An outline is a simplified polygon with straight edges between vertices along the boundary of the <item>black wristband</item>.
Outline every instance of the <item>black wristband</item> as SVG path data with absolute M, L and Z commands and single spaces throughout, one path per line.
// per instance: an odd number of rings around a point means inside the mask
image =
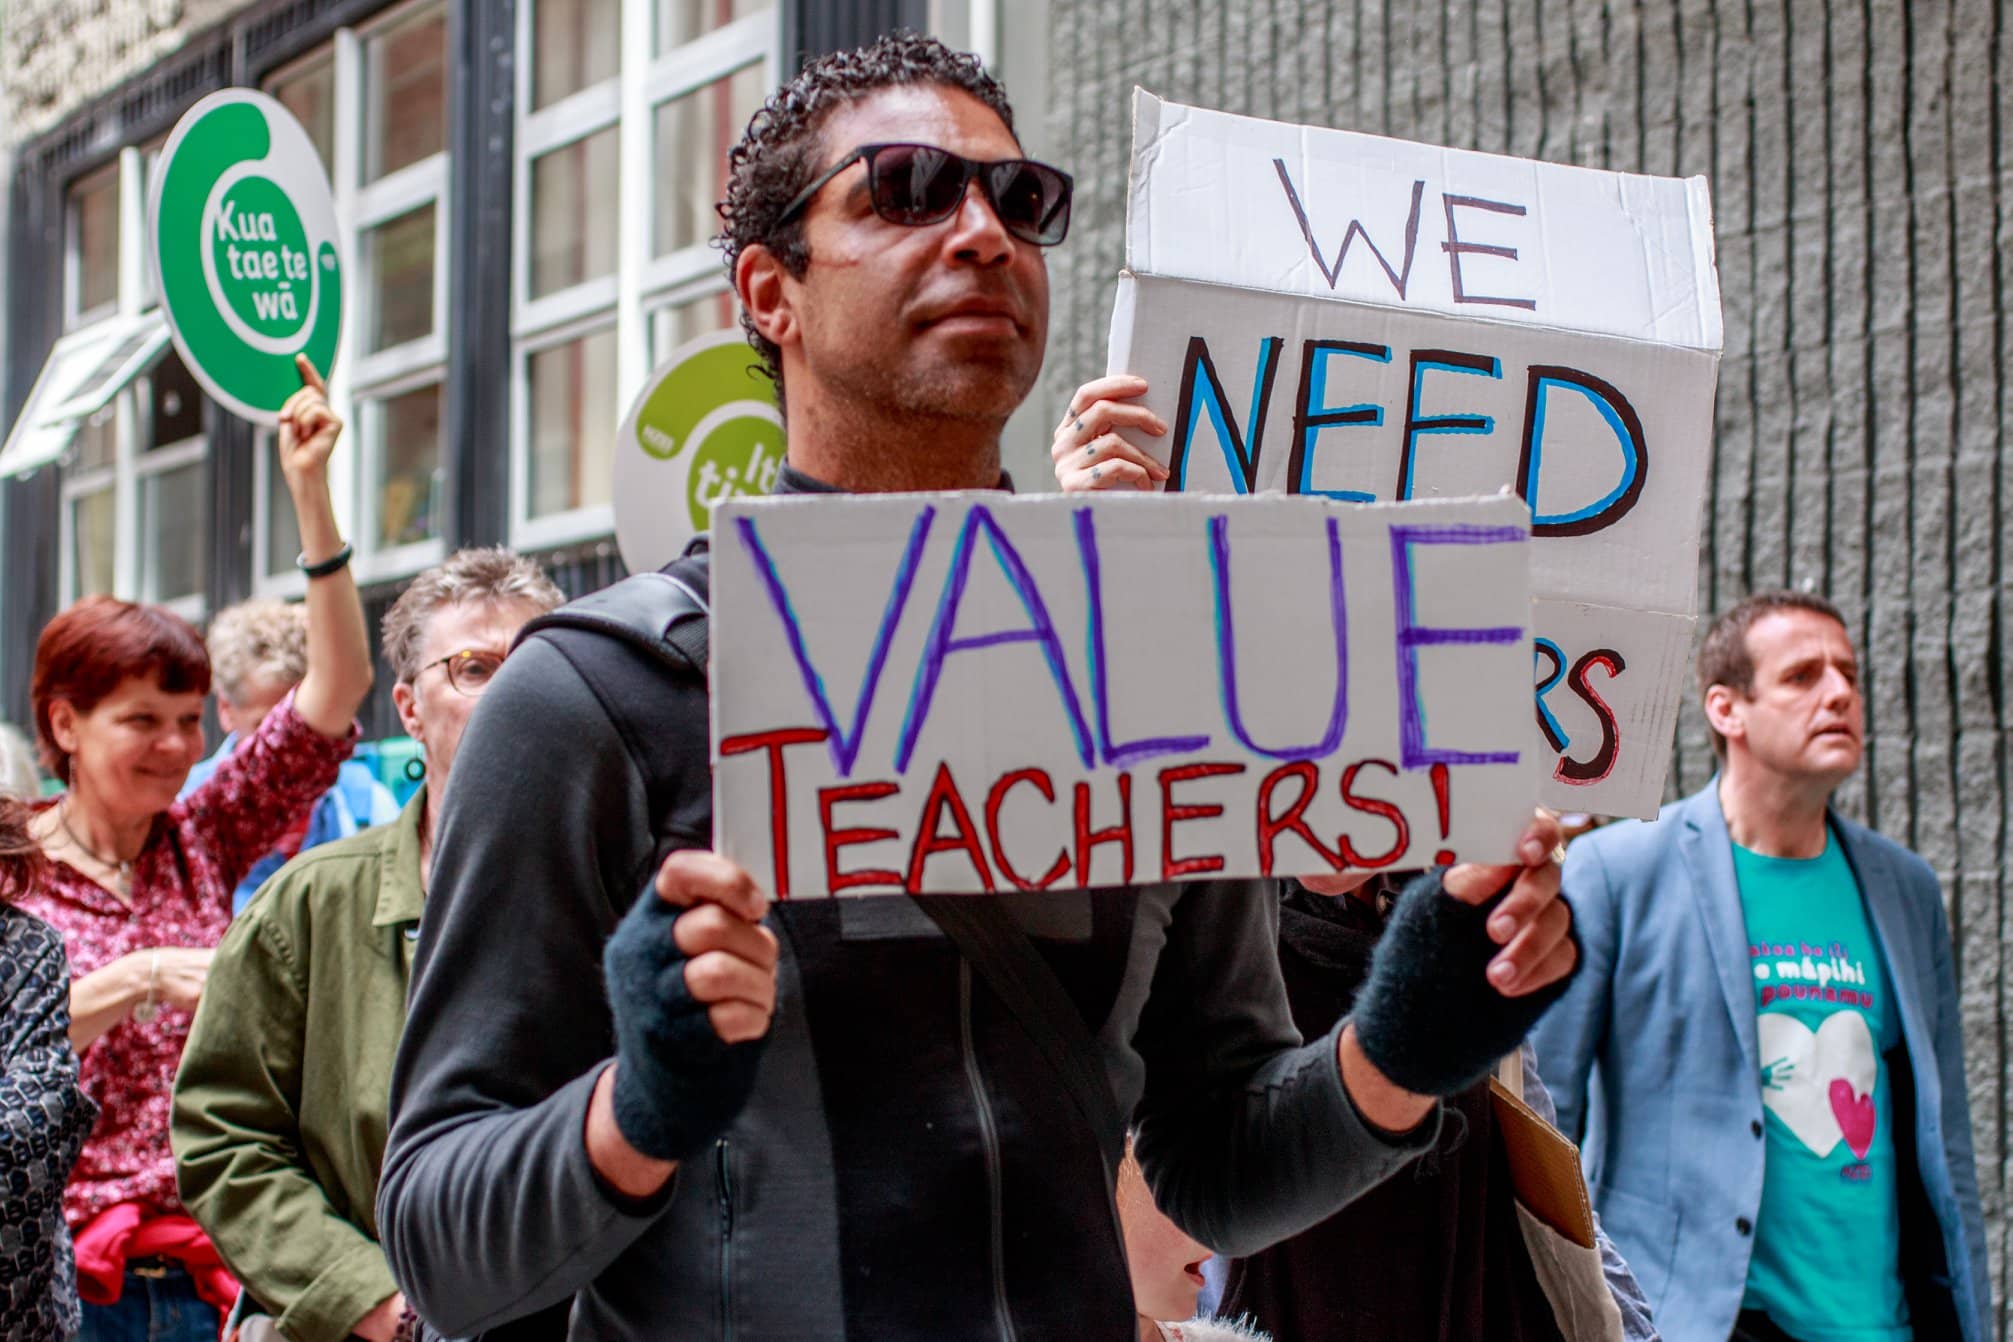
M 346 541 L 332 557 L 315 564 L 307 564 L 304 552 L 297 557 L 296 565 L 308 579 L 312 580 L 330 576 L 341 570 L 349 564 L 353 556 L 353 546 Z

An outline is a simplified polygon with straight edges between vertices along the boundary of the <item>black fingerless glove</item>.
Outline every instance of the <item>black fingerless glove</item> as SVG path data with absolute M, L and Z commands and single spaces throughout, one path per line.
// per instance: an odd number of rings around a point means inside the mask
M 613 1116 L 623 1137 L 641 1154 L 664 1160 L 682 1160 L 702 1151 L 730 1125 L 750 1096 L 765 1038 L 737 1044 L 722 1042 L 708 1018 L 708 1006 L 692 998 L 684 978 L 688 958 L 675 944 L 672 925 L 681 911 L 647 888 L 604 946 L 604 972 L 616 1038 L 618 1070 L 612 1090 Z
M 1461 1092 L 1485 1077 L 1502 1057 L 1514 1049 L 1570 983 L 1571 975 L 1540 991 L 1517 997 L 1504 997 L 1486 978 L 1487 965 L 1502 948 L 1488 935 L 1486 923 L 1510 887 L 1478 906 L 1461 902 L 1442 890 L 1443 869 L 1434 869 L 1411 882 L 1397 900 L 1374 951 L 1370 970 L 1350 1013 L 1364 1054 L 1390 1082 L 1416 1094 L 1446 1097 Z

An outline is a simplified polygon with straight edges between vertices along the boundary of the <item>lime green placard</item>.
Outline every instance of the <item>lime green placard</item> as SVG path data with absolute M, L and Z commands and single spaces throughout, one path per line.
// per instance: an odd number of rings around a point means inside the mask
M 774 385 L 763 372 L 758 358 L 738 329 L 704 335 L 680 347 L 654 372 L 618 430 L 612 482 L 618 546 L 632 571 L 658 568 L 677 556 L 691 536 L 708 528 L 711 506 L 727 496 L 769 491 L 784 459 L 784 433 Z
M 207 393 L 236 415 L 268 426 L 276 424 L 281 405 L 302 385 L 294 357 L 304 351 L 325 378 L 333 365 L 341 325 L 343 286 L 333 199 L 326 173 L 307 133 L 280 103 L 257 91 L 230 88 L 201 99 L 177 124 L 160 154 L 149 193 L 147 242 L 150 262 L 177 350 Z

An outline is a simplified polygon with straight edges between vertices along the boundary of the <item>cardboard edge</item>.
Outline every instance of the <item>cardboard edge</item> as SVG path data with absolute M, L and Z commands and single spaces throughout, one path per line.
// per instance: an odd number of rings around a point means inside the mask
M 1723 353 L 1725 340 L 1722 295 L 1717 272 L 1716 236 L 1709 180 L 1701 174 L 1686 179 L 1686 192 L 1694 249 L 1701 262 L 1696 268 L 1697 299 L 1705 328 L 1700 333 L 1703 345 L 1716 353 Z
M 1139 258 L 1151 256 L 1150 239 L 1141 236 L 1149 218 L 1140 193 L 1146 169 L 1157 155 L 1162 121 L 1163 100 L 1140 85 L 1133 85 L 1131 107 L 1132 137 L 1126 198 L 1125 263 L 1128 269 L 1138 268 Z
M 1486 313 L 1448 313 L 1432 309 L 1377 302 L 1347 296 L 1252 287 L 1152 271 L 1128 264 L 1120 277 L 1137 284 L 1177 285 L 1251 295 L 1286 301 L 1328 304 L 1373 313 L 1403 315 L 1453 323 L 1464 327 L 1487 326 L 1518 332 L 1535 331 L 1558 336 L 1580 337 L 1642 347 L 1709 359 L 1716 365 L 1723 359 L 1723 348 L 1696 345 L 1688 341 L 1653 338 L 1649 336 L 1590 330 L 1580 327 L 1506 319 Z M 1714 327 L 1717 333 L 1719 309 L 1715 284 L 1713 301 Z
M 1678 178 L 1435 144 L 1350 129 L 1280 121 L 1191 105 L 1162 98 L 1135 84 L 1133 110 L 1133 142 L 1127 190 L 1125 268 L 1137 276 L 1380 308 L 1405 307 L 1401 304 L 1374 303 L 1307 290 L 1231 284 L 1155 269 L 1141 188 L 1144 170 L 1158 157 L 1163 139 L 1198 116 L 1254 125 L 1286 127 L 1302 132 L 1303 148 L 1307 132 L 1326 132 L 1394 142 L 1440 155 L 1444 161 L 1472 158 L 1517 164 L 1532 169 L 1644 182 L 1677 183 L 1682 187 L 1690 219 L 1695 280 L 1694 295 L 1701 309 L 1693 340 L 1616 332 L 1600 334 L 1638 343 L 1720 354 L 1724 351 L 1724 327 L 1709 190 L 1705 177 Z M 1580 328 L 1476 314 L 1463 314 L 1462 319 L 1497 323 L 1511 327 L 1570 332 Z
M 1114 287 L 1113 309 L 1108 332 L 1106 376 L 1124 373 L 1131 346 L 1136 313 L 1137 287 L 1136 279 L 1128 269 L 1120 273 Z

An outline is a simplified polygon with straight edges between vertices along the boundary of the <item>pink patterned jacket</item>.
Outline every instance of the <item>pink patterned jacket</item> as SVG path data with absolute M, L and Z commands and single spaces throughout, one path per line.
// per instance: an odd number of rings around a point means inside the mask
M 296 713 L 291 693 L 264 720 L 254 737 L 220 766 L 208 782 L 164 811 L 133 868 L 131 908 L 68 863 L 53 862 L 19 906 L 45 920 L 62 934 L 73 981 L 132 951 L 158 946 L 215 947 L 231 918 L 232 891 L 242 877 L 328 790 L 359 735 L 355 727 L 341 739 L 323 736 Z M 187 1012 L 164 1006 L 150 1023 L 124 1019 L 81 1054 L 81 1086 L 102 1111 L 64 1190 L 65 1217 L 74 1230 L 114 1205 L 134 1201 L 154 1215 L 181 1212 L 168 1136 L 173 1081 L 192 1016 Z

